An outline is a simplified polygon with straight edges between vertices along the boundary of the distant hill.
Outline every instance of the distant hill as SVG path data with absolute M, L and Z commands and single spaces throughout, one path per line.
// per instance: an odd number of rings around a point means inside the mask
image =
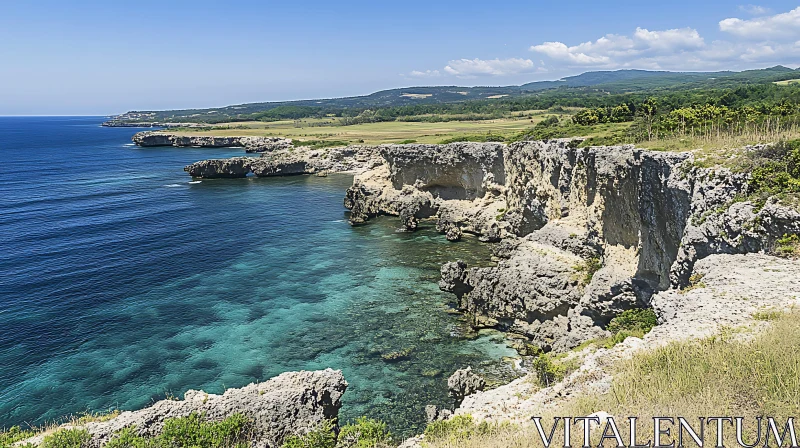
M 722 88 L 787 80 L 800 77 L 800 71 L 781 66 L 738 72 L 727 71 L 713 72 L 679 72 L 636 70 L 597 71 L 589 72 L 555 81 L 539 81 L 516 86 L 477 87 L 441 86 L 424 86 L 385 90 L 362 96 L 339 98 L 274 102 L 249 103 L 216 108 L 156 111 L 132 111 L 113 118 L 115 124 L 132 124 L 142 122 L 189 122 L 212 123 L 248 119 L 250 115 L 266 112 L 280 107 L 292 111 L 297 111 L 298 117 L 311 110 L 327 109 L 336 110 L 353 109 L 362 110 L 424 104 L 445 104 L 481 100 L 496 101 L 529 95 L 540 95 L 549 91 L 556 91 L 560 94 L 567 94 L 571 91 L 580 92 L 590 91 L 613 93 L 660 91 L 700 88 Z

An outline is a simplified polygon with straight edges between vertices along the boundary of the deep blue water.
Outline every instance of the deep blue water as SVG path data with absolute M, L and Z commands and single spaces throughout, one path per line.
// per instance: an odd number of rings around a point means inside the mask
M 383 217 L 356 229 L 347 224 L 342 198 L 352 179 L 346 176 L 190 181 L 182 166 L 199 159 L 243 154 L 240 149 L 138 148 L 129 143 L 135 129 L 99 127 L 100 117 L 0 118 L 0 427 L 24 423 L 39 424 L 79 412 L 138 408 L 167 395 L 181 396 L 190 387 L 216 393 L 291 370 L 341 368 L 350 384 L 342 413 L 345 420 L 361 415 L 383 418 L 399 433 L 419 430 L 427 402 L 446 404 L 446 375 L 465 364 L 491 375 L 506 375 L 508 362 L 500 359 L 513 354 L 495 333 L 472 337 L 458 316 L 448 312 L 451 298 L 436 288 L 439 264 L 459 258 L 475 261 L 488 259 L 489 248 L 475 241 L 453 244 L 429 229 L 411 234 L 396 232 L 397 220 Z M 413 348 L 410 360 L 387 364 L 380 354 Z

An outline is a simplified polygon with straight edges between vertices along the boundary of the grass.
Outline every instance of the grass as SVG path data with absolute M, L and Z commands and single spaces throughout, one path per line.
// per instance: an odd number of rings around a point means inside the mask
M 618 423 L 630 416 L 640 417 L 643 442 L 652 437 L 652 416 L 686 416 L 694 426 L 698 423 L 694 416 L 742 416 L 746 418 L 745 431 L 746 440 L 755 441 L 755 416 L 773 416 L 778 421 L 800 414 L 800 327 L 796 323 L 800 313 L 770 313 L 771 326 L 750 338 L 738 337 L 735 331 L 701 340 L 675 342 L 648 352 L 639 353 L 630 359 L 618 362 L 611 391 L 605 394 L 585 396 L 571 400 L 558 410 L 558 415 L 584 416 L 602 410 L 616 417 Z M 462 436 L 432 440 L 427 445 L 431 448 L 509 448 L 542 446 L 533 427 L 521 428 L 508 427 L 490 434 L 460 430 Z M 716 439 L 715 425 L 706 426 L 705 442 L 711 445 Z M 724 434 L 725 446 L 736 446 L 735 432 L 729 429 Z M 582 437 L 581 430 L 573 432 L 572 446 L 580 446 Z M 554 415 L 543 415 L 543 427 L 550 428 Z M 562 438 L 553 442 L 553 446 L 563 446 L 563 438 L 558 430 L 555 435 Z M 620 427 L 624 441 L 628 439 L 627 426 Z
M 577 279 L 581 285 L 585 286 L 591 283 L 594 275 L 602 266 L 602 262 L 600 258 L 596 257 L 592 257 L 573 267 L 573 268 L 577 275 Z
M 157 437 L 141 437 L 133 427 L 126 428 L 114 435 L 104 447 L 108 448 L 188 448 L 192 447 L 211 448 L 242 448 L 249 445 L 251 424 L 247 418 L 240 414 L 235 414 L 221 421 L 207 421 L 201 414 L 192 414 L 186 417 L 165 419 L 162 431 Z M 40 448 L 84 448 L 89 445 L 91 435 L 84 429 L 78 428 L 51 430 L 42 440 Z M 42 432 L 35 430 L 23 430 L 18 427 L 13 427 L 7 431 L 0 433 L 0 447 L 5 448 L 11 447 L 14 443 L 34 436 Z M 117 414 L 88 415 L 73 420 L 72 424 L 77 425 L 99 421 L 105 421 L 117 415 Z
M 774 82 L 774 84 L 779 85 L 786 86 L 800 83 L 800 79 L 789 79 L 791 80 L 778 81 Z
M 84 448 L 88 443 L 91 438 L 87 430 L 82 429 L 62 429 L 44 438 L 39 448 Z
M 789 258 L 800 258 L 800 237 L 796 234 L 792 234 L 790 235 L 785 235 L 777 241 L 775 250 L 777 255 Z
M 392 436 L 386 429 L 386 424 L 366 417 L 361 417 L 354 422 L 341 427 L 337 436 L 334 423 L 326 420 L 303 436 L 289 436 L 280 448 L 386 448 L 394 446 Z
M 444 140 L 462 141 L 467 136 L 493 134 L 506 139 L 527 129 L 544 119 L 539 111 L 530 111 L 526 114 L 516 113 L 500 119 L 471 121 L 427 122 L 414 122 L 398 121 L 361 124 L 342 126 L 329 119 L 286 120 L 270 122 L 255 122 L 232 123 L 229 130 L 224 123 L 213 128 L 175 128 L 164 132 L 190 136 L 278 136 L 300 141 L 338 141 L 347 144 L 373 144 L 396 143 L 411 141 L 427 144 L 437 144 Z

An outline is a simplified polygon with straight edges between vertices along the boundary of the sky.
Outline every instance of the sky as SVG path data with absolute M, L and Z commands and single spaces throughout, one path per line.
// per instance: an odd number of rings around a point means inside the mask
M 214 107 L 239 103 L 363 95 L 384 89 L 425 85 L 515 85 L 538 80 L 552 80 L 589 71 L 629 68 L 682 71 L 738 70 L 783 65 L 794 68 L 800 65 L 800 2 L 776 0 L 753 4 L 721 0 L 621 1 L 606 0 L 406 1 L 285 0 L 281 1 L 80 1 L 0 0 L 0 115 L 103 115 L 142 110 Z

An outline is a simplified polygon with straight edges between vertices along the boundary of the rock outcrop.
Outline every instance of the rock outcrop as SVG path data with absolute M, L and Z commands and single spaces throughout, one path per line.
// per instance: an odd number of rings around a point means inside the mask
M 690 290 L 681 291 L 673 289 L 655 294 L 651 301 L 660 323 L 642 338 L 631 337 L 609 349 L 590 347 L 568 354 L 580 367 L 562 381 L 542 389 L 532 377 L 526 376 L 494 389 L 467 396 L 456 411 L 455 415 L 468 414 L 478 421 L 529 423 L 531 415 L 543 415 L 556 411 L 561 405 L 578 396 L 593 396 L 609 392 L 618 361 L 629 358 L 638 352 L 662 346 L 674 341 L 707 337 L 715 334 L 726 328 L 750 328 L 756 330 L 766 322 L 754 320 L 753 315 L 761 311 L 786 311 L 800 306 L 800 262 L 759 254 L 734 255 L 715 254 L 699 260 L 692 272 L 703 281 Z
M 180 147 L 244 147 L 247 152 L 268 152 L 287 149 L 293 147 L 292 140 L 279 137 L 264 137 L 242 136 L 223 137 L 209 136 L 186 136 L 175 134 L 170 134 L 146 131 L 137 133 L 132 137 L 132 141 L 138 146 L 147 147 L 169 146 Z
M 237 413 L 245 416 L 252 422 L 252 446 L 273 448 L 279 447 L 288 435 L 303 434 L 315 427 L 323 421 L 337 418 L 342 397 L 348 385 L 340 371 L 328 370 L 309 372 L 305 371 L 284 373 L 265 382 L 246 386 L 240 389 L 227 389 L 223 395 L 208 394 L 202 391 L 187 390 L 184 400 L 163 400 L 150 407 L 137 411 L 125 412 L 107 421 L 86 423 L 83 427 L 92 435 L 92 446 L 102 446 L 114 437 L 117 432 L 125 428 L 133 428 L 141 436 L 154 436 L 160 433 L 166 419 L 187 416 L 193 413 L 201 414 L 208 420 L 218 421 Z M 42 442 L 43 435 L 23 442 L 37 445 Z
M 467 396 L 483 390 L 485 389 L 486 383 L 484 379 L 472 371 L 471 366 L 455 371 L 448 379 L 448 387 L 450 396 L 456 399 L 459 403 Z
M 613 317 L 626 309 L 648 306 L 653 293 L 686 284 L 696 262 L 714 253 L 748 253 L 768 250 L 783 234 L 800 232 L 800 213 L 772 202 L 758 210 L 749 202 L 730 204 L 747 190 L 748 175 L 693 167 L 691 154 L 655 152 L 628 146 L 577 148 L 568 140 L 539 142 L 520 142 L 509 146 L 493 143 L 464 143 L 445 145 L 387 145 L 377 148 L 383 163 L 357 176 L 345 199 L 352 224 L 361 224 L 380 214 L 397 215 L 408 230 L 416 229 L 421 220 L 430 219 L 449 240 L 459 240 L 465 232 L 475 234 L 485 241 L 502 241 L 496 248 L 497 266 L 473 269 L 458 261 L 442 267 L 441 289 L 457 294 L 460 308 L 472 316 L 475 327 L 492 326 L 527 336 L 543 350 L 566 350 L 590 339 L 607 335 L 605 328 Z
M 243 178 L 251 174 L 260 177 L 336 172 L 358 172 L 373 168 L 381 162 L 373 156 L 376 152 L 374 147 L 358 146 L 327 149 L 312 149 L 305 147 L 293 147 L 265 152 L 257 157 L 238 157 L 227 159 L 212 159 L 200 161 L 189 165 L 184 168 L 191 176 L 199 178 Z
M 459 308 L 471 315 L 475 327 L 494 327 L 526 336 L 542 350 L 568 350 L 590 339 L 609 335 L 605 329 L 611 319 L 624 310 L 649 306 L 653 293 L 686 285 L 697 261 L 715 253 L 738 254 L 769 251 L 781 235 L 800 233 L 800 213 L 773 201 L 761 207 L 736 200 L 747 193 L 749 176 L 722 169 L 697 168 L 690 153 L 655 152 L 627 146 L 576 148 L 573 140 L 560 140 L 516 143 L 508 146 L 497 143 L 473 143 L 354 146 L 330 149 L 290 148 L 271 151 L 256 157 L 201 161 L 184 168 L 193 176 L 203 178 L 288 175 L 347 171 L 356 173 L 352 187 L 345 193 L 344 206 L 350 210 L 350 224 L 359 225 L 378 215 L 397 215 L 405 229 L 414 230 L 426 219 L 453 242 L 470 233 L 485 241 L 496 242 L 496 267 L 473 268 L 457 261 L 443 266 L 440 288 L 457 295 Z

